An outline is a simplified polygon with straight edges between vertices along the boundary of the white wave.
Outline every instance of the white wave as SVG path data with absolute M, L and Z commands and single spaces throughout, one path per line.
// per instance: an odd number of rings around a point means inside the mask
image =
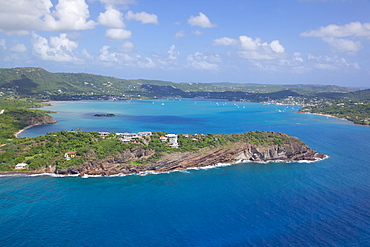
M 298 161 L 290 160 L 282 160 L 262 161 L 240 160 L 230 163 L 218 163 L 214 165 L 203 166 L 197 167 L 189 167 L 185 169 L 177 169 L 169 171 L 163 171 L 159 172 L 155 171 L 142 171 L 137 173 L 127 174 L 120 173 L 111 175 L 91 175 L 85 174 L 82 176 L 79 174 L 70 174 L 66 175 L 51 173 L 29 174 L 14 173 L 4 174 L 0 174 L 0 177 L 37 177 L 41 176 L 62 177 L 76 177 L 87 178 L 110 177 L 123 177 L 133 175 L 142 176 L 162 174 L 169 174 L 175 172 L 190 173 L 190 170 L 204 170 L 218 168 L 235 165 L 240 164 L 248 164 L 252 163 L 257 164 L 280 163 L 312 163 L 323 160 L 330 157 L 326 154 L 324 158 L 315 158 L 315 160 L 302 160 Z

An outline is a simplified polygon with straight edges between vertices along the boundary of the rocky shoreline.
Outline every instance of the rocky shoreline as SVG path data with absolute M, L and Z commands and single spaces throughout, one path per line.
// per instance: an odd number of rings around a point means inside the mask
M 301 143 L 297 140 L 283 146 L 262 147 L 245 143 L 236 143 L 232 146 L 215 148 L 204 148 L 195 152 L 168 153 L 158 159 L 153 161 L 149 161 L 145 164 L 139 165 L 133 165 L 128 161 L 134 161 L 140 159 L 147 159 L 156 152 L 153 150 L 146 150 L 139 148 L 127 151 L 118 157 L 105 160 L 93 161 L 89 161 L 80 166 L 71 167 L 64 169 L 59 169 L 54 166 L 50 166 L 34 171 L 19 171 L 0 172 L 1 175 L 28 175 L 45 174 L 57 176 L 109 176 L 139 174 L 155 173 L 163 173 L 190 169 L 207 168 L 250 162 L 255 163 L 282 162 L 280 163 L 293 162 L 313 162 L 327 158 L 325 154 L 319 153 L 311 149 L 306 145 Z

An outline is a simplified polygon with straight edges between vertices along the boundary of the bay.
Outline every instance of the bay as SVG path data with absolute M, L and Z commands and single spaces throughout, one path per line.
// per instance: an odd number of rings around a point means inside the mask
M 58 122 L 57 124 L 33 127 L 21 133 L 23 137 L 35 136 L 58 130 L 71 130 L 120 132 L 163 131 L 170 133 L 229 133 L 261 130 L 281 132 L 298 137 L 314 149 L 329 155 L 328 159 L 313 163 L 269 164 L 265 165 L 249 163 L 211 169 L 203 169 L 144 176 L 83 178 L 75 177 L 0 177 L 0 242 L 2 246 L 370 246 L 370 168 L 370 127 L 356 125 L 340 119 L 297 113 L 298 106 L 284 106 L 214 100 L 161 100 L 123 102 L 119 101 L 96 101 L 52 102 L 52 106 L 44 109 L 59 112 L 52 115 Z M 93 117 L 95 113 L 116 114 L 111 118 Z

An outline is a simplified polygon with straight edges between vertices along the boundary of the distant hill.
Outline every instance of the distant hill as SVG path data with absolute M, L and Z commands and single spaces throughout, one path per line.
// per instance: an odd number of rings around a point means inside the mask
M 95 99 L 98 97 L 105 98 L 110 96 L 126 98 L 161 97 L 192 97 L 214 98 L 231 99 L 235 100 L 242 99 L 253 101 L 260 101 L 268 98 L 273 99 L 277 99 L 289 96 L 295 96 L 343 97 L 348 93 L 353 93 L 350 97 L 362 97 L 366 98 L 368 94 L 364 90 L 355 92 L 357 89 L 341 87 L 334 85 L 306 85 L 302 84 L 290 85 L 279 85 L 247 83 L 175 83 L 167 81 L 151 80 L 126 80 L 113 77 L 82 73 L 52 73 L 40 68 L 27 67 L 23 68 L 0 69 L 0 87 L 2 91 L 23 96 L 47 96 L 51 99 L 61 100 L 64 99 Z
M 367 90 L 361 90 L 353 92 L 347 93 L 334 93 L 330 92 L 318 93 L 315 95 L 318 97 L 324 97 L 329 99 L 340 100 L 344 99 L 361 100 L 365 100 L 370 101 L 370 89 L 365 89 Z

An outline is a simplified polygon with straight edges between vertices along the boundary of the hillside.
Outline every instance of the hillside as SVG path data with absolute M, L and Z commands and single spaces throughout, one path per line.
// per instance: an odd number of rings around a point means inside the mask
M 52 73 L 40 68 L 30 68 L 0 69 L 0 88 L 5 93 L 25 96 L 42 97 L 54 100 L 93 99 L 107 99 L 110 97 L 118 97 L 118 99 L 137 98 L 172 97 L 190 97 L 219 98 L 235 100 L 240 100 L 261 101 L 270 98 L 291 96 L 310 96 L 320 93 L 345 93 L 357 91 L 354 89 L 330 85 L 277 85 L 246 83 L 175 83 L 167 81 L 149 80 L 126 80 L 113 77 L 81 73 Z
M 15 137 L 14 134 L 21 129 L 31 125 L 36 125 L 47 124 L 56 122 L 51 116 L 47 115 L 48 111 L 31 110 L 27 108 L 34 107 L 39 107 L 43 106 L 43 103 L 38 101 L 20 100 L 6 100 L 2 99 L 0 102 L 0 144 L 10 142 L 6 139 L 11 139 Z

